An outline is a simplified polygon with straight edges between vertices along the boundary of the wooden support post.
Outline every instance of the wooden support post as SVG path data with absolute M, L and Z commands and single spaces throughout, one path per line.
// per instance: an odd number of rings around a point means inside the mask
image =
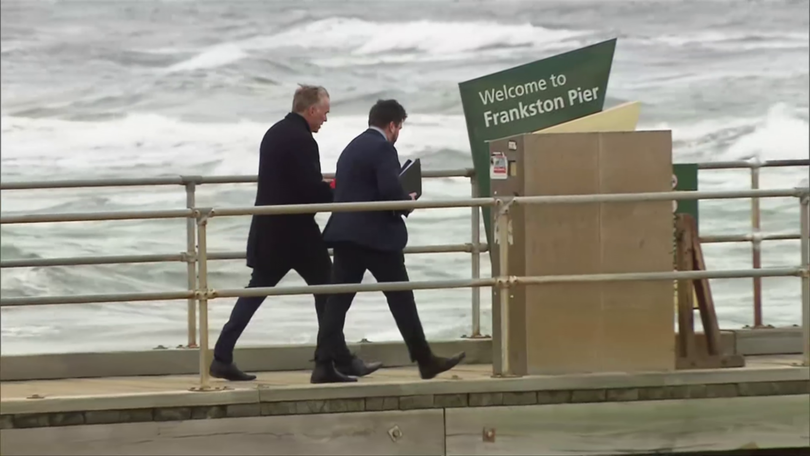
M 720 331 L 710 287 L 709 279 L 695 279 L 694 287 L 700 313 L 704 333 L 706 337 L 706 342 L 708 354 L 713 356 L 717 356 L 721 355 L 720 339 Z M 700 271 L 705 271 L 706 267 L 699 239 L 696 235 L 691 237 L 693 248 L 693 270 Z M 689 216 L 685 219 L 689 226 L 689 232 L 697 234 L 697 227 L 694 218 Z
M 678 357 L 687 359 L 696 356 L 694 330 L 693 305 L 693 292 L 691 280 L 680 280 L 677 287 L 678 307 Z M 692 270 L 693 262 L 693 244 L 691 240 L 691 234 L 682 216 L 678 216 L 676 220 L 676 266 L 678 271 Z
M 720 331 L 708 279 L 678 280 L 678 351 L 676 355 L 676 369 L 736 367 L 741 367 L 745 365 L 744 357 L 733 353 L 724 353 L 720 341 Z M 678 271 L 696 271 L 707 270 L 697 232 L 697 226 L 694 218 L 687 214 L 677 214 L 676 219 L 676 263 Z M 693 295 L 697 300 L 697 307 L 700 313 L 703 332 L 704 344 L 698 344 L 694 328 L 694 308 Z

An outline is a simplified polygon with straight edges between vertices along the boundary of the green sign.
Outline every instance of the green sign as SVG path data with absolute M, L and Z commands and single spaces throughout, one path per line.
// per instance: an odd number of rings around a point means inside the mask
M 487 141 L 539 130 L 602 111 L 616 43 L 616 38 L 607 41 L 509 69 L 465 82 L 459 84 L 462 102 L 478 185 L 479 196 L 491 195 L 489 169 L 489 147 Z M 489 208 L 483 209 L 487 241 L 491 242 L 491 225 Z
M 673 186 L 675 191 L 698 191 L 698 165 L 693 163 L 691 164 L 673 164 Z M 673 209 L 675 214 L 683 213 L 691 215 L 699 226 L 698 211 L 698 200 L 681 200 L 679 201 L 673 201 Z

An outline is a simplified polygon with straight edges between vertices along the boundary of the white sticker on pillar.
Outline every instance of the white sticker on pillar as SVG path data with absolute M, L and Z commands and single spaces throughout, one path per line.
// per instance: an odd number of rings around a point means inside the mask
M 672 184 L 672 189 L 674 192 L 676 188 L 678 183 L 678 179 L 676 174 L 672 174 L 672 179 L 671 186 Z M 678 200 L 673 200 L 672 203 L 672 209 L 673 213 L 677 212 L 678 206 Z
M 491 153 L 490 164 L 490 179 L 495 180 L 503 180 L 507 179 L 508 175 L 508 166 L 506 156 L 501 152 L 495 151 Z
M 508 143 L 508 149 L 511 151 L 515 151 L 517 150 L 517 146 L 516 141 L 512 140 L 509 140 Z

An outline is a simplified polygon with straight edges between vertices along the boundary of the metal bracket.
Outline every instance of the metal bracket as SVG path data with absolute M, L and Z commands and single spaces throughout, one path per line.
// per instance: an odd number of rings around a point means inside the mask
M 216 214 L 214 208 L 200 208 L 195 211 L 198 225 L 208 224 L 206 222 Z
M 496 198 L 496 204 L 498 211 L 498 216 L 508 213 L 511 206 L 514 202 L 514 198 Z
M 180 253 L 181 257 L 181 262 L 190 263 L 195 263 L 198 261 L 196 252 L 194 253 L 186 252 L 182 252 Z
M 189 391 L 196 392 L 213 392 L 231 390 L 232 388 L 225 386 L 209 386 L 205 387 L 199 386 L 189 388 Z
M 523 376 L 519 375 L 510 373 L 495 373 L 490 376 L 490 378 L 501 379 L 517 378 L 521 378 Z
M 796 195 L 799 199 L 800 204 L 804 204 L 805 205 L 810 204 L 810 186 L 798 186 L 793 188 L 797 191 Z
M 485 335 L 478 333 L 480 334 L 466 335 L 466 334 L 461 336 L 462 339 L 491 339 L 491 335 Z
M 183 185 L 188 186 L 195 186 L 199 184 L 202 184 L 203 176 L 199 175 L 179 175 L 180 178 Z
M 209 289 L 207 290 L 199 290 L 195 291 L 194 296 L 196 300 L 200 300 L 204 299 L 206 300 L 210 300 L 214 299 L 218 297 L 218 292 L 214 289 Z
M 394 425 L 393 427 L 388 430 L 388 434 L 392 441 L 396 442 L 402 438 L 403 434 L 401 430 L 398 426 L 399 425 Z

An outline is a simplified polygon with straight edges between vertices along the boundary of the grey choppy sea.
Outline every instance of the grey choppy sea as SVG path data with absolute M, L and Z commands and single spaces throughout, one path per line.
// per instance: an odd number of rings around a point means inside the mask
M 411 114 L 397 146 L 402 156 L 419 156 L 428 170 L 471 167 L 457 82 L 614 37 L 619 41 L 608 89 L 607 106 L 634 99 L 643 102 L 641 128 L 672 128 L 676 162 L 808 158 L 808 4 L 806 0 L 624 1 L 338 1 L 188 1 L 184 2 L 98 1 L 2 1 L 2 180 L 17 180 L 152 176 L 172 174 L 255 174 L 259 141 L 265 130 L 288 110 L 292 91 L 298 82 L 326 84 L 333 98 L 332 115 L 318 136 L 325 171 L 332 171 L 341 148 L 364 127 L 368 108 L 378 97 L 397 97 Z M 185 301 L 172 302 L 8 308 L 2 310 L 2 354 L 144 349 L 185 343 Z M 175 252 L 186 250 L 183 220 L 2 226 L 2 259 Z M 180 263 L 2 269 L 3 296 L 185 289 L 185 266 Z M 184 207 L 184 192 L 179 188 L 6 191 L 2 194 L 3 213 L 163 209 Z M 311 296 L 269 298 L 244 334 L 242 344 L 313 342 L 316 328 Z M 454 338 L 470 332 L 470 290 L 416 292 L 429 338 Z M 470 239 L 469 209 L 419 211 L 408 220 L 412 245 L 463 243 Z M 359 294 L 345 327 L 348 340 L 399 340 L 399 336 L 381 294 Z M 701 202 L 701 234 L 740 234 L 750 231 L 749 200 Z M 788 326 L 800 321 L 799 284 L 794 278 L 764 279 L 765 323 Z M 739 327 L 752 322 L 750 279 L 712 281 L 722 327 Z M 464 254 L 412 255 L 407 261 L 413 281 L 470 276 L 470 258 Z M 210 250 L 243 250 L 249 217 L 218 218 L 210 225 Z M 798 205 L 791 199 L 762 201 L 764 232 L 798 232 Z M 200 186 L 197 199 L 202 206 L 251 205 L 254 185 Z M 715 244 L 704 248 L 711 269 L 750 268 L 750 244 Z M 217 289 L 245 286 L 250 272 L 241 260 L 212 262 L 210 284 Z M 747 170 L 701 172 L 701 189 L 745 189 L 750 182 Z M 799 258 L 798 241 L 767 242 L 763 254 L 763 266 L 797 265 Z M 465 179 L 441 179 L 426 184 L 426 198 L 466 197 L 470 190 Z M 808 177 L 806 169 L 764 169 L 763 188 L 792 187 Z M 214 338 L 229 314 L 233 299 L 212 301 L 211 330 Z M 482 302 L 484 332 L 489 333 L 490 305 L 486 290 Z M 292 272 L 281 285 L 302 284 Z M 489 262 L 484 254 L 481 275 L 489 274 Z

